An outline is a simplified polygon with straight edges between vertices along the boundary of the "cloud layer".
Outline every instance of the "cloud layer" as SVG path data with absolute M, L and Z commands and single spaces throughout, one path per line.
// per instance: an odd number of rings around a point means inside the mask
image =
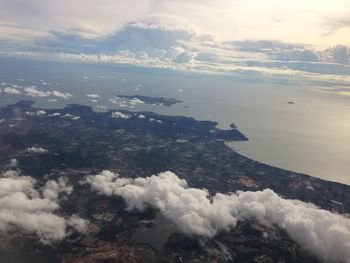
M 271 190 L 267 190 L 255 192 L 239 192 L 231 194 L 217 194 L 210 197 L 207 190 L 190 188 L 185 180 L 180 179 L 173 172 L 167 172 L 149 177 L 132 179 L 122 178 L 110 171 L 106 170 L 97 175 L 87 177 L 86 182 L 90 184 L 92 189 L 108 196 L 121 196 L 126 202 L 128 210 L 135 210 L 142 211 L 147 207 L 152 207 L 159 210 L 163 215 L 174 222 L 184 233 L 211 238 L 220 230 L 227 230 L 235 226 L 238 220 L 255 220 L 267 226 L 275 224 L 288 232 L 291 237 L 305 249 L 310 251 L 325 261 L 339 261 L 350 262 L 350 219 L 330 212 L 300 201 L 283 199 Z
M 58 181 L 50 180 L 40 189 L 37 185 L 37 181 L 29 176 L 21 175 L 21 171 L 17 169 L 17 165 L 15 160 L 13 160 L 10 169 L 2 173 L 0 177 L 0 231 L 4 233 L 22 232 L 37 235 L 42 243 L 48 244 L 62 240 L 68 235 L 69 228 L 73 228 L 81 232 L 85 230 L 86 222 L 82 219 L 76 216 L 66 218 L 55 214 L 54 212 L 59 209 L 59 199 L 60 195 L 68 195 L 72 192 L 73 188 L 67 184 L 68 182 L 66 178 L 59 178 Z
M 175 0 L 154 1 L 148 0 L 115 1 L 109 0 L 98 1 L 66 0 L 49 4 L 43 0 L 28 1 L 12 0 L 1 0 L 0 5 L 0 56 L 23 57 L 38 59 L 88 63 L 113 63 L 182 70 L 194 70 L 208 72 L 242 73 L 279 76 L 323 82 L 347 86 L 350 82 L 350 53 L 349 48 L 350 38 L 349 1 L 343 0 L 330 1 L 326 0 L 295 1 L 275 0 L 264 2 L 258 0 L 246 1 L 219 0 L 215 1 Z M 28 93 L 37 96 L 49 96 L 32 90 Z M 68 94 L 57 93 L 52 95 L 63 98 L 69 98 Z
M 341 85 L 350 84 L 350 48 L 343 45 L 335 45 L 328 48 L 317 49 L 313 46 L 273 40 L 229 40 L 221 41 L 216 39 L 212 36 L 203 34 L 188 27 L 176 25 L 166 25 L 141 21 L 127 23 L 122 29 L 107 35 L 97 38 L 87 38 L 71 32 L 53 32 L 51 37 L 43 37 L 35 41 L 35 48 L 21 48 L 15 47 L 10 50 L 0 49 L 0 56 L 23 57 L 42 60 L 51 60 L 69 62 L 109 64 L 126 64 L 147 67 L 181 70 L 189 70 L 205 72 L 216 72 L 232 74 L 239 74 L 243 73 L 271 76 L 278 76 L 323 82 Z M 35 87 L 27 87 L 26 95 L 39 97 L 54 96 L 66 99 L 70 98 L 71 94 L 56 91 L 50 94 Z

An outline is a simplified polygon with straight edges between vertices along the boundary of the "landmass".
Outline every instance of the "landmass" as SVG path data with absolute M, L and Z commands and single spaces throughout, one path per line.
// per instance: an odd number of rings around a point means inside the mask
M 4 169 L 11 159 L 15 158 L 23 174 L 30 175 L 39 181 L 46 175 L 54 179 L 65 175 L 74 187 L 72 194 L 60 203 L 59 213 L 65 214 L 73 211 L 89 221 L 87 233 L 70 237 L 62 242 L 52 245 L 42 245 L 33 235 L 16 233 L 0 235 L 0 262 L 7 262 L 169 262 L 320 262 L 317 258 L 304 250 L 282 230 L 276 226 L 267 227 L 255 222 L 239 222 L 237 226 L 228 231 L 221 231 L 213 239 L 204 239 L 185 235 L 173 230 L 168 232 L 165 240 L 156 245 L 134 234 L 141 229 L 150 235 L 162 224 L 167 224 L 158 219 L 156 210 L 148 209 L 143 212 L 127 211 L 123 198 L 101 196 L 91 192 L 88 186 L 79 183 L 86 175 L 98 173 L 105 169 L 117 171 L 121 176 L 131 178 L 144 177 L 166 171 L 172 171 L 186 180 L 191 187 L 208 189 L 210 193 L 226 193 L 241 190 L 250 190 L 255 191 L 269 188 L 285 198 L 296 199 L 312 203 L 324 209 L 339 213 L 350 213 L 350 186 L 327 181 L 265 165 L 232 151 L 224 142 L 248 140 L 233 124 L 230 130 L 222 130 L 216 127 L 217 123 L 210 121 L 199 121 L 189 117 L 159 115 L 151 112 L 135 112 L 110 110 L 106 112 L 94 112 L 90 107 L 73 104 L 61 109 L 50 109 L 36 108 L 31 101 L 22 101 L 15 104 L 0 108 L 0 161 L 0 170 Z M 46 149 L 45 154 L 33 155 L 26 150 L 34 145 Z

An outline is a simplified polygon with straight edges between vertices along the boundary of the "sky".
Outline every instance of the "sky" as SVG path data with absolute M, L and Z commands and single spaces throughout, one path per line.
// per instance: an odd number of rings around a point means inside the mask
M 66 0 L 56 1 L 34 0 L 0 0 L 0 56 L 17 56 L 44 59 L 70 61 L 89 63 L 113 63 L 134 64 L 150 67 L 163 67 L 184 70 L 197 70 L 215 72 L 251 72 L 263 74 L 294 76 L 317 80 L 336 82 L 343 85 L 349 84 L 350 42 L 350 2 L 345 0 L 297 0 L 293 1 L 281 0 L 218 0 L 214 1 L 202 0 L 131 0 L 127 1 L 111 0 Z

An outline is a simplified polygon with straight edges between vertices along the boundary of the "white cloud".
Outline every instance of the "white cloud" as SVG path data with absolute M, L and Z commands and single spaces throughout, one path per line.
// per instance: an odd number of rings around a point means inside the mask
M 17 94 L 15 95 L 19 94 L 22 94 L 22 92 L 15 88 L 11 87 L 6 87 L 4 90 L 5 93 L 10 94 Z
M 68 226 L 75 227 L 79 232 L 87 222 L 77 217 L 66 218 L 53 213 L 59 208 L 59 197 L 63 192 L 67 195 L 71 193 L 72 188 L 66 184 L 66 179 L 61 179 L 57 182 L 53 181 L 49 181 L 45 186 L 43 192 L 39 191 L 36 185 L 36 180 L 29 176 L 23 176 L 14 163 L 12 169 L 2 173 L 0 177 L 0 231 L 7 233 L 11 233 L 20 231 L 29 234 L 34 234 L 39 237 L 40 241 L 46 244 L 59 241 L 65 238 L 68 234 Z
M 54 113 L 48 115 L 50 116 L 55 117 L 59 117 L 62 115 L 60 113 L 56 112 Z
M 129 103 L 134 106 L 140 104 L 144 104 L 144 101 L 141 100 L 136 98 L 131 98 L 133 99 L 129 100 Z
M 73 215 L 66 220 L 67 224 L 77 231 L 81 233 L 85 233 L 87 230 L 87 221 L 75 215 Z
M 42 110 L 38 110 L 35 114 L 38 116 L 42 116 L 46 115 L 46 111 Z
M 40 154 L 47 153 L 48 151 L 47 149 L 40 147 L 28 147 L 27 150 L 27 152 L 32 153 L 36 153 Z
M 72 96 L 73 98 L 73 95 L 67 92 L 62 92 L 54 90 L 52 91 L 52 95 L 58 97 L 58 98 L 62 98 L 66 100 L 71 98 Z
M 42 191 L 42 193 L 43 197 L 50 200 L 54 200 L 58 199 L 59 195 L 59 194 L 64 193 L 68 195 L 69 195 L 72 193 L 73 189 L 73 187 L 69 185 L 68 184 L 68 179 L 65 177 L 60 177 L 57 181 L 51 180 L 48 181 L 45 185 Z
M 176 223 L 180 230 L 187 234 L 208 237 L 212 237 L 220 230 L 227 230 L 235 226 L 238 220 L 255 220 L 262 224 L 269 226 L 274 224 L 287 231 L 291 237 L 305 249 L 310 251 L 325 261 L 340 261 L 349 262 L 350 256 L 350 219 L 330 212 L 300 201 L 283 199 L 271 190 L 267 190 L 255 192 L 240 192 L 229 194 L 222 194 L 218 193 L 213 196 L 209 196 L 208 191 L 203 189 L 190 188 L 185 180 L 181 180 L 174 173 L 168 172 L 162 173 L 157 176 L 131 179 L 127 178 L 120 178 L 117 174 L 106 170 L 95 176 L 88 176 L 85 181 L 90 184 L 92 188 L 102 194 L 109 196 L 117 195 L 123 197 L 126 202 L 128 210 L 134 210 L 142 211 L 149 206 L 159 210 L 164 216 Z
M 161 120 L 157 120 L 153 118 L 148 119 L 152 122 L 156 122 L 161 123 L 163 122 Z
M 44 116 L 46 115 L 46 111 L 42 110 L 37 110 L 39 111 L 33 112 L 26 111 L 25 114 L 29 116 Z
M 80 116 L 78 116 L 67 113 L 68 114 L 66 114 L 61 117 L 66 118 L 73 120 L 77 120 L 80 119 Z M 56 116 L 58 116 L 57 114 Z
M 130 117 L 129 115 L 121 113 L 122 112 L 114 111 L 116 112 L 112 112 L 112 117 L 114 118 L 129 119 Z
M 25 91 L 27 96 L 36 97 L 34 98 L 41 97 L 39 98 L 43 97 L 47 97 L 51 95 L 51 92 L 47 91 L 41 91 L 36 88 L 38 87 L 32 86 L 24 88 L 24 92 Z
M 96 94 L 87 94 L 86 96 L 90 98 L 96 99 L 100 98 L 100 95 Z
M 155 57 L 139 55 L 130 52 L 122 53 L 95 54 L 83 53 L 78 54 L 66 53 L 48 53 L 26 52 L 21 51 L 5 52 L 0 51 L 0 55 L 19 57 L 29 57 L 35 59 L 82 63 L 115 64 L 124 64 L 135 65 L 154 68 L 163 68 L 182 71 L 205 72 L 234 75 L 241 75 L 244 73 L 254 74 L 257 76 L 281 77 L 291 79 L 301 79 L 306 82 L 323 82 L 328 84 L 347 85 L 350 83 L 350 66 L 346 65 L 342 65 L 328 61 L 339 59 L 339 52 L 336 52 L 337 56 L 331 55 L 335 53 L 329 51 L 319 52 L 303 49 L 305 51 L 290 49 L 283 50 L 277 45 L 274 50 L 259 49 L 259 42 L 252 45 L 256 45 L 255 50 L 235 50 L 236 47 L 232 44 L 213 49 L 197 43 L 197 40 L 193 40 L 194 47 L 189 47 L 189 49 L 196 49 L 193 59 L 186 63 L 178 63 L 175 58 L 170 58 L 166 56 L 160 57 Z M 295 55 L 307 61 L 291 61 Z M 319 61 L 317 62 L 306 60 L 316 56 Z M 112 98 L 111 102 L 117 104 L 116 98 Z M 124 102 L 122 107 L 128 106 Z M 306 55 L 312 53 L 313 56 Z
M 35 116 L 36 115 L 35 112 L 31 112 L 27 111 L 24 113 L 29 116 Z
M 66 100 L 72 98 L 73 96 L 73 95 L 67 92 L 61 92 L 56 90 L 50 91 L 43 91 L 34 86 L 32 86 L 24 88 L 24 92 L 25 91 L 27 96 L 30 96 L 36 98 L 41 98 L 45 97 L 54 96 L 58 98 L 61 98 Z M 51 99 L 48 101 L 52 102 L 56 102 L 58 100 L 54 99 Z

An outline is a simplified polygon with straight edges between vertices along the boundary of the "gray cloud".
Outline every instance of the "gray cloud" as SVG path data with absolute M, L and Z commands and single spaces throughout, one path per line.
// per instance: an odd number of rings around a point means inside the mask
M 272 60 L 283 61 L 316 62 L 324 62 L 333 63 L 348 64 L 350 59 L 350 48 L 342 45 L 338 45 L 321 51 L 316 50 L 301 44 L 292 44 L 275 41 L 259 40 L 261 41 L 241 41 L 229 42 L 232 46 L 242 51 L 258 53 L 265 54 L 267 59 Z
M 330 48 L 326 49 L 322 54 L 324 60 L 326 61 L 338 63 L 343 64 L 349 64 L 350 60 L 350 47 L 348 47 L 341 45 L 337 45 L 337 46 Z
M 27 42 L 42 36 L 51 37 L 50 31 L 60 31 L 90 38 L 104 35 L 119 29 L 127 23 L 145 14 L 149 8 L 150 1 L 146 0 L 145 1 L 131 0 L 127 2 L 119 0 L 105 0 L 101 1 L 87 0 L 65 0 L 50 2 L 43 0 L 21 1 L 23 0 L 2 0 L 0 3 L 0 12 L 2 33 L 1 37 L 17 43 L 23 41 Z
M 153 24 L 142 22 L 132 22 L 127 24 L 120 30 L 97 39 L 85 38 L 73 33 L 59 32 L 51 32 L 53 36 L 48 38 L 47 37 L 37 40 L 37 45 L 45 49 L 56 50 L 74 53 L 79 53 L 84 52 L 92 54 L 99 54 L 102 52 L 105 54 L 118 54 L 144 59 L 149 57 L 161 60 L 166 60 L 170 62 L 181 63 L 185 63 L 191 60 L 192 56 L 190 51 L 183 42 L 190 41 L 195 33 L 190 30 L 179 27 Z
M 150 206 L 158 210 L 166 217 L 176 223 L 183 232 L 192 235 L 196 235 L 211 238 L 220 230 L 227 230 L 235 226 L 238 220 L 255 220 L 267 226 L 275 224 L 288 232 L 291 237 L 305 249 L 310 251 L 325 261 L 342 261 L 349 262 L 350 256 L 350 220 L 346 217 L 323 210 L 313 205 L 299 201 L 283 199 L 271 190 L 267 190 L 255 192 L 240 192 L 229 194 L 217 194 L 209 197 L 208 190 L 190 188 L 185 180 L 181 180 L 174 173 L 166 172 L 152 177 L 130 179 L 126 178 L 120 178 L 117 174 L 106 170 L 97 175 L 87 177 L 86 182 L 90 184 L 92 189 L 102 194 L 109 196 L 117 195 L 122 197 L 126 202 L 128 210 L 136 210 L 141 211 Z
M 62 240 L 67 236 L 68 227 L 72 227 L 80 231 L 84 231 L 86 224 L 84 220 L 75 216 L 67 218 L 54 214 L 55 211 L 59 209 L 59 197 L 63 194 L 68 195 L 72 192 L 73 188 L 67 184 L 67 179 L 61 178 L 56 181 L 51 180 L 46 183 L 41 191 L 38 189 L 36 180 L 29 176 L 22 175 L 20 170 L 16 168 L 17 164 L 14 159 L 10 164 L 10 169 L 2 173 L 0 177 L 0 231 L 7 233 L 17 232 L 18 231 L 38 236 L 42 243 L 48 244 Z
M 337 31 L 344 28 L 350 27 L 350 23 L 349 14 L 347 16 L 334 18 L 329 18 L 326 23 L 329 29 L 324 35 L 324 36 L 328 36 L 333 34 Z
M 84 63 L 92 63 L 125 64 L 156 68 L 164 68 L 178 70 L 188 70 L 236 74 L 247 73 L 261 76 L 294 77 L 308 81 L 334 83 L 338 85 L 344 85 L 350 83 L 349 47 L 343 46 L 336 46 L 323 50 L 317 50 L 309 45 L 282 42 L 269 40 L 221 41 L 215 40 L 213 36 L 204 35 L 185 27 L 155 24 L 144 22 L 129 22 L 121 29 L 98 38 L 90 38 L 84 37 L 74 32 L 54 31 L 50 37 L 42 37 L 36 41 L 35 48 L 22 50 L 0 51 L 0 56 L 27 57 L 34 59 Z M 37 88 L 27 94 L 33 96 L 50 96 L 47 91 L 38 92 Z M 66 99 L 70 98 L 71 94 L 56 91 L 57 97 Z

